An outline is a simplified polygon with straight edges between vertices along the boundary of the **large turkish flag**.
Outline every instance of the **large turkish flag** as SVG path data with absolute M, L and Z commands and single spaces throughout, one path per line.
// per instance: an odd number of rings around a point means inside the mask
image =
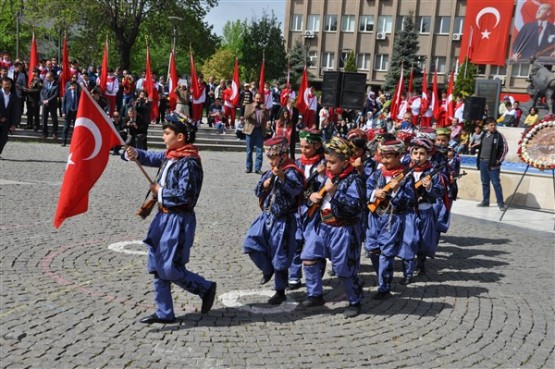
M 124 143 L 111 121 L 104 111 L 95 103 L 87 89 L 83 88 L 81 94 L 66 170 L 62 184 L 57 208 L 54 220 L 54 225 L 57 229 L 66 218 L 86 212 L 88 208 L 88 193 L 104 171 L 108 161 L 110 148 Z
M 468 0 L 463 34 L 459 59 L 460 64 L 464 63 L 466 57 L 475 64 L 505 65 L 507 52 L 508 41 L 514 5 L 514 0 Z

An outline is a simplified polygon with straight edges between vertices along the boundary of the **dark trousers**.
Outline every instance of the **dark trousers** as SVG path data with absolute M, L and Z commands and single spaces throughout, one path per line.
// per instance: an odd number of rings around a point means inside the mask
M 138 134 L 132 135 L 130 133 L 127 139 L 126 142 L 127 145 L 138 148 L 138 149 L 147 150 L 147 136 L 148 135 L 140 133 L 142 134 Z
M 34 128 L 36 132 L 38 130 L 40 126 L 40 104 L 39 102 L 35 102 L 31 100 L 27 100 L 27 127 L 30 128 Z
M 0 154 L 1 154 L 8 140 L 8 134 L 10 126 L 10 123 L 8 122 L 3 122 L 5 123 L 0 123 Z
M 62 133 L 62 142 L 63 144 L 67 144 L 67 139 L 70 131 L 75 122 L 76 116 L 77 111 L 68 111 L 65 118 L 64 125 Z
M 58 128 L 57 105 L 57 101 L 54 100 L 47 105 L 49 106 L 43 106 L 43 119 L 42 117 L 43 123 L 43 135 L 45 138 L 48 134 L 48 116 L 50 113 L 53 123 L 53 134 L 57 135 Z

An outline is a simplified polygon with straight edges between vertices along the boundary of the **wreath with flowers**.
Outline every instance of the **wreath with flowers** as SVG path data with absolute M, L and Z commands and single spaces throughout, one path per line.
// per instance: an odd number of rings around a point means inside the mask
M 519 143 L 518 155 L 522 161 L 529 165 L 541 170 L 550 169 L 555 169 L 555 115 L 551 114 L 527 129 L 523 132 L 522 137 Z

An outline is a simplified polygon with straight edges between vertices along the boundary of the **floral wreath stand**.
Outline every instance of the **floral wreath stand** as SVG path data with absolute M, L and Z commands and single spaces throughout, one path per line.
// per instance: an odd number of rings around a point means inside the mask
M 530 166 L 534 167 L 542 171 L 548 169 L 552 171 L 553 185 L 553 189 L 555 194 L 555 115 L 551 114 L 546 116 L 539 122 L 525 130 L 519 143 L 518 156 L 527 165 L 514 191 L 508 204 L 505 208 L 499 220 L 502 220 L 506 212 L 511 205 L 516 193 L 524 178 Z

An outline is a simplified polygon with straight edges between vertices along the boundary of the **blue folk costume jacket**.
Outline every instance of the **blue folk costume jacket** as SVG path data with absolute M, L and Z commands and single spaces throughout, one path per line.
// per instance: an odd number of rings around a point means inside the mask
M 305 244 L 301 256 L 301 260 L 318 260 L 330 258 L 337 277 L 349 278 L 357 274 L 360 264 L 360 250 L 362 239 L 362 230 L 360 219 L 365 202 L 364 185 L 363 180 L 353 168 L 349 165 L 350 171 L 345 177 L 336 181 L 337 189 L 333 195 L 326 195 L 322 201 L 320 210 L 313 215 L 313 219 L 309 220 L 304 231 Z
M 159 209 L 150 226 L 144 242 L 149 246 L 147 266 L 149 272 L 158 274 L 161 279 L 174 280 L 176 275 L 181 275 L 185 264 L 189 261 L 190 251 L 193 244 L 196 225 L 196 219 L 194 208 L 200 195 L 203 179 L 203 171 L 199 156 L 189 156 L 178 159 L 167 160 L 164 152 L 154 152 L 138 150 L 138 161 L 145 166 L 161 167 L 158 183 L 163 187 L 158 194 L 158 201 Z
M 422 254 L 434 258 L 438 243 L 437 220 L 437 215 L 434 209 L 434 205 L 438 202 L 441 202 L 445 192 L 445 188 L 442 182 L 442 178 L 441 173 L 435 173 L 432 178 L 432 185 L 429 191 L 422 186 L 415 189 L 418 207 L 417 206 L 416 233 L 412 233 L 408 224 L 402 249 L 406 246 L 413 246 L 407 252 L 406 259 L 409 259 L 416 254 Z M 424 178 L 429 175 L 433 174 L 434 169 L 430 164 L 429 167 L 416 167 L 413 174 L 415 181 L 415 187 Z
M 444 196 L 438 200 L 432 205 L 436 214 L 437 222 L 436 228 L 438 232 L 447 232 L 450 225 L 450 216 L 451 200 L 449 196 Z M 448 195 L 451 190 L 451 186 L 449 186 L 449 178 L 451 173 L 448 164 L 447 153 L 438 151 L 432 155 L 431 161 L 434 166 L 440 165 L 444 165 L 444 166 L 441 172 L 440 180 L 443 185 L 445 194 Z M 439 243 L 439 235 L 437 240 Z M 437 145 L 435 149 L 438 149 Z
M 388 201 L 383 202 L 374 213 L 369 213 L 368 218 L 368 225 L 366 229 L 365 251 L 371 251 L 380 250 L 381 254 L 388 258 L 396 256 L 404 258 L 409 256 L 401 253 L 401 247 L 404 241 L 405 224 L 415 225 L 415 216 L 414 209 L 416 205 L 416 199 L 414 189 L 414 177 L 409 175 L 403 179 L 398 189 L 389 196 Z M 377 189 L 383 188 L 390 179 L 384 176 L 384 168 L 380 168 L 373 173 L 366 183 L 366 195 L 370 202 L 374 201 L 373 193 Z M 401 172 L 404 167 L 400 168 Z
M 285 177 L 283 181 L 276 177 L 269 192 L 263 188 L 263 182 L 272 176 L 272 171 L 265 172 L 256 186 L 255 193 L 261 204 L 262 212 L 251 225 L 244 240 L 244 253 L 263 252 L 269 257 L 275 270 L 282 271 L 290 267 L 297 246 L 295 237 L 297 226 L 297 213 L 304 185 L 304 176 L 291 159 L 290 165 L 284 164 Z

